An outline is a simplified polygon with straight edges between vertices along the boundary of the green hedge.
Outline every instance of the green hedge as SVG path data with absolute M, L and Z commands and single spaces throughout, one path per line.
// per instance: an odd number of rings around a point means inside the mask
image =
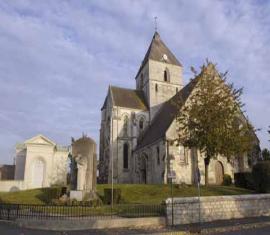
M 270 162 L 268 161 L 261 161 L 263 162 L 258 162 L 253 168 L 252 173 L 254 180 L 255 190 L 260 193 L 265 193 L 269 191 L 270 191 Z
M 42 194 L 40 195 L 39 196 L 40 199 L 46 203 L 51 203 L 53 199 L 59 199 L 65 192 L 66 194 L 66 187 L 51 187 L 49 188 L 42 188 Z
M 104 196 L 103 200 L 104 204 L 111 204 L 112 198 L 112 191 L 113 193 L 113 203 L 116 204 L 120 203 L 121 199 L 121 189 L 117 188 L 114 188 L 113 190 L 110 188 L 104 188 Z
M 230 186 L 232 183 L 232 179 L 230 175 L 226 174 L 224 174 L 223 181 L 223 185 L 226 186 Z
M 251 172 L 243 172 L 239 173 L 235 173 L 234 176 L 235 186 L 239 187 L 253 190 L 254 188 L 254 183 L 253 176 Z
M 93 199 L 88 201 L 78 201 L 75 199 L 71 199 L 73 200 L 68 199 L 67 201 L 63 201 L 58 199 L 52 199 L 51 204 L 53 205 L 70 206 L 84 206 L 99 207 L 103 205 L 102 201 L 98 198 L 97 199 Z

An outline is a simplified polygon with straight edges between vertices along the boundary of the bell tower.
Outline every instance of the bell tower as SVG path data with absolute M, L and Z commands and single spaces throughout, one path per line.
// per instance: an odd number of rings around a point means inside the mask
M 150 116 L 152 120 L 157 112 L 164 102 L 168 101 L 172 97 L 179 91 L 183 88 L 182 70 L 182 66 L 181 64 L 161 39 L 159 33 L 155 32 L 150 45 L 144 58 L 137 74 L 135 78 L 136 80 L 136 89 L 143 90 L 145 96 L 150 110 Z

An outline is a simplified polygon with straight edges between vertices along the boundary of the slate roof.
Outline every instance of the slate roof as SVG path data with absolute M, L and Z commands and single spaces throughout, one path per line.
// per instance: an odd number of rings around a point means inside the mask
M 175 65 L 182 66 L 181 64 L 174 55 L 165 44 L 161 39 L 159 34 L 157 33 L 159 32 L 155 32 L 154 36 L 143 60 L 138 72 L 136 76 L 137 77 L 141 70 L 147 62 L 150 58 L 151 59 L 155 61 L 165 62 L 163 59 L 163 55 L 166 54 L 167 56 L 167 58 L 166 63 Z
M 176 118 L 177 112 L 185 103 L 190 94 L 197 83 L 198 79 L 196 78 L 192 80 L 182 89 L 174 96 L 169 100 L 163 104 L 159 111 L 154 118 L 151 124 L 138 142 L 136 149 L 137 150 L 152 143 L 161 138 L 165 136 L 167 130 L 175 118 Z
M 113 86 L 110 86 L 109 90 L 110 90 L 112 97 L 114 107 L 115 106 L 123 107 L 128 108 L 144 110 L 147 110 L 148 108 L 143 92 L 144 91 L 130 89 L 117 87 Z M 103 109 L 106 104 L 108 97 L 106 97 L 105 102 L 102 108 Z

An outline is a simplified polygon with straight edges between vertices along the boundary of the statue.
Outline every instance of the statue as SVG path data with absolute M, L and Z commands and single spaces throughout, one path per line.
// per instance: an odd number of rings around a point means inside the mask
M 76 140 L 72 139 L 72 143 L 71 166 L 71 189 L 70 198 L 74 197 L 78 200 L 82 200 L 86 196 L 93 195 L 96 189 L 96 143 L 90 138 L 84 135 L 80 139 Z
M 76 190 L 77 188 L 77 163 L 74 158 L 73 159 L 71 152 L 68 157 L 69 157 L 70 161 L 70 189 L 72 190 Z

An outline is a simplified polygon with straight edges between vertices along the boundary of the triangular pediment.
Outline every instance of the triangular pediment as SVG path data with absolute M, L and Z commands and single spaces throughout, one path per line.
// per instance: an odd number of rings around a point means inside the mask
M 34 137 L 26 141 L 25 140 L 25 144 L 32 144 L 47 145 L 55 146 L 56 144 L 52 141 L 46 137 L 42 135 L 38 135 Z

